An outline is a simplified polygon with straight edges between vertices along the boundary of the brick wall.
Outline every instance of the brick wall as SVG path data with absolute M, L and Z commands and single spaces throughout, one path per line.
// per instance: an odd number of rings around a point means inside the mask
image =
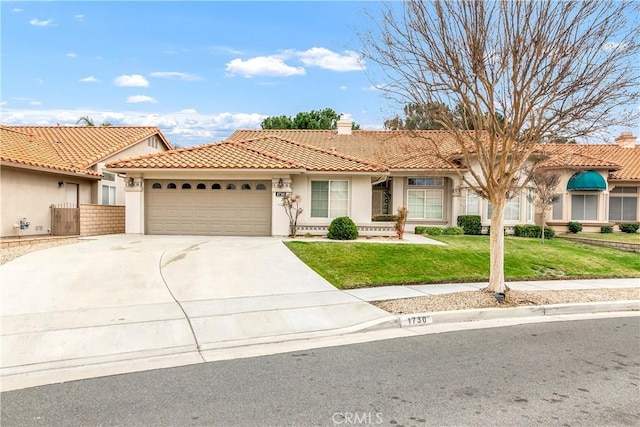
M 636 243 L 609 241 L 584 238 L 565 236 L 557 236 L 576 241 L 583 243 L 598 246 L 609 247 L 627 251 L 635 252 L 640 253 L 640 244 Z
M 119 234 L 125 232 L 125 206 L 101 205 L 80 205 L 80 236 L 86 236 L 112 234 Z

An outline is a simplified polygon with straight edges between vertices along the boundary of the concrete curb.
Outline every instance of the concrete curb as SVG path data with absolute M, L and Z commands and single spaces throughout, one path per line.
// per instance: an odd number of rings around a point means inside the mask
M 453 323 L 525 317 L 542 316 L 552 316 L 568 314 L 580 314 L 623 311 L 640 311 L 640 300 L 625 300 L 621 301 L 592 302 L 582 303 L 557 304 L 533 306 L 525 306 L 510 308 L 488 308 L 434 312 L 416 313 L 397 316 L 401 325 L 403 324 L 402 319 L 409 317 L 425 317 L 431 320 L 427 323 L 423 323 L 424 327 L 433 324 Z M 405 325 L 402 327 L 414 327 L 418 326 L 414 324 L 409 326 Z

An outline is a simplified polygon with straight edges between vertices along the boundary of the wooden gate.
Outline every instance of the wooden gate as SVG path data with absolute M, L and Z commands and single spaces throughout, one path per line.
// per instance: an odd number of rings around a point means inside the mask
M 75 207 L 75 204 L 65 203 L 66 204 L 51 205 L 51 217 L 52 221 L 51 228 L 51 234 L 55 236 L 74 236 L 80 234 L 80 209 Z

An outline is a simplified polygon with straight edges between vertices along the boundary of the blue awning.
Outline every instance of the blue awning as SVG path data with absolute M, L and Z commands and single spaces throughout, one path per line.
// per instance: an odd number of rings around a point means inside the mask
M 567 191 L 601 191 L 606 189 L 606 182 L 600 174 L 594 171 L 583 171 L 575 174 L 569 179 L 567 186 Z

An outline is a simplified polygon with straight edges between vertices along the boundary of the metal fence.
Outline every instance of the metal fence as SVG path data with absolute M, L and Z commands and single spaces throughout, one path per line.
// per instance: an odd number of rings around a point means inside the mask
M 75 206 L 75 204 L 66 203 L 57 205 L 51 205 L 51 234 L 55 236 L 74 236 L 80 234 L 80 209 Z

